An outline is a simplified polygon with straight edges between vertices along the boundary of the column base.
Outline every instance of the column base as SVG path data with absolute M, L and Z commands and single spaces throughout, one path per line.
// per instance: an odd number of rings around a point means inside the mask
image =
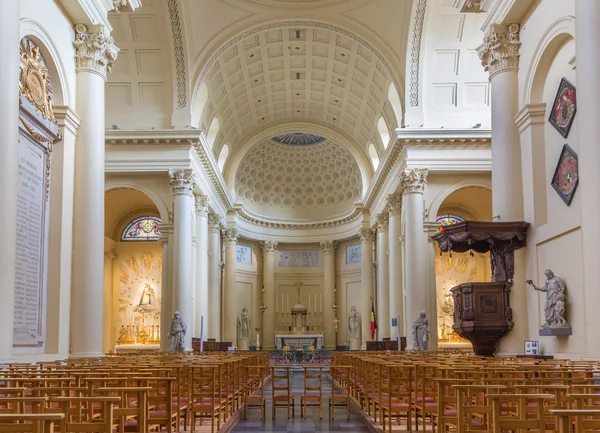
M 73 353 L 69 354 L 69 358 L 99 358 L 107 356 L 102 352 L 81 352 L 79 353 Z

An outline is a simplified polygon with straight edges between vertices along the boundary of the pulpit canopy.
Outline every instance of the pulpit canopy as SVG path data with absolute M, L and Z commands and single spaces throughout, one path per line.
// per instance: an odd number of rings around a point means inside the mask
M 524 247 L 526 242 L 526 234 L 530 224 L 522 221 L 514 222 L 465 221 L 463 222 L 441 227 L 439 232 L 432 236 L 433 240 L 438 243 L 439 247 L 442 252 L 454 251 L 455 252 L 465 252 L 473 250 L 479 253 L 485 253 L 490 251 L 495 244 L 510 245 L 510 250 L 513 251 Z

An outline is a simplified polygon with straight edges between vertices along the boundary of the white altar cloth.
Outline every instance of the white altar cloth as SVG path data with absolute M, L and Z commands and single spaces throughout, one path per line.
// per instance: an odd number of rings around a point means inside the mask
M 307 345 L 312 346 L 316 349 L 322 349 L 323 345 L 323 334 L 303 334 L 299 335 L 293 334 L 285 334 L 283 335 L 275 335 L 275 344 L 277 349 L 281 349 L 285 346 L 289 346 L 293 349 L 297 345 Z
M 160 344 L 125 344 L 121 345 L 115 346 L 114 352 L 117 354 L 128 354 L 143 353 L 156 352 L 160 352 Z

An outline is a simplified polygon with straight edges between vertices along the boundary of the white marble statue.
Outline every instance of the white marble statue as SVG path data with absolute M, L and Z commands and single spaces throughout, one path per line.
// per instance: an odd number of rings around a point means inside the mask
M 545 323 L 542 325 L 542 329 L 563 328 L 571 328 L 565 319 L 566 285 L 562 279 L 554 275 L 552 270 L 548 269 L 544 271 L 546 277 L 546 281 L 542 287 L 537 287 L 532 280 L 525 281 L 532 286 L 536 291 L 546 292 L 546 300 L 544 308 Z
M 177 310 L 174 315 L 168 337 L 170 341 L 170 352 L 181 352 L 185 351 L 184 337 L 187 330 L 187 326 L 184 321 L 180 316 L 180 314 Z
M 238 334 L 240 339 L 244 340 L 248 340 L 250 335 L 251 323 L 249 313 L 245 306 L 242 310 L 241 315 L 237 319 L 238 330 L 239 330 Z
M 412 328 L 414 343 L 412 350 L 423 351 L 428 350 L 428 344 L 430 329 L 428 321 L 425 311 L 421 311 L 419 316 L 413 323 Z
M 350 339 L 355 339 L 355 340 L 359 338 L 360 320 L 360 316 L 356 310 L 355 306 L 351 306 L 350 313 L 348 319 L 348 323 L 349 333 Z

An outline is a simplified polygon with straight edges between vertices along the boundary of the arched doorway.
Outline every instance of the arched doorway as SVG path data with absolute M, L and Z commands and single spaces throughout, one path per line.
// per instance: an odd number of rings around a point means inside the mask
M 162 222 L 158 208 L 152 199 L 142 192 L 128 188 L 110 189 L 105 195 L 105 277 L 104 316 L 104 351 L 108 353 L 135 350 L 159 350 L 160 338 L 160 316 L 162 297 L 162 250 L 157 241 L 160 235 L 159 226 Z

